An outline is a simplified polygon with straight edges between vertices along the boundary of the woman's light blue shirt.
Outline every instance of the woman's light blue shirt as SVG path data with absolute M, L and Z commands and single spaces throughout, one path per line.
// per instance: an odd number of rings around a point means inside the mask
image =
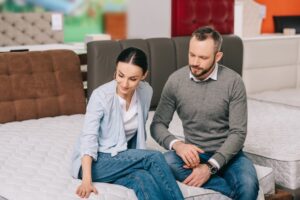
M 72 158 L 72 175 L 74 178 L 78 178 L 79 170 L 81 166 L 81 159 L 84 155 L 88 155 L 92 157 L 94 161 L 96 161 L 98 152 L 111 153 L 112 157 L 120 152 L 127 149 L 127 144 L 120 104 L 116 92 L 116 87 L 117 85 L 115 79 L 95 89 L 92 94 L 88 103 L 86 112 L 82 131 L 74 150 Z M 137 149 L 146 149 L 146 134 L 145 125 L 147 118 L 153 91 L 151 87 L 147 82 L 141 81 L 136 89 L 138 112 L 138 124 L 136 146 Z

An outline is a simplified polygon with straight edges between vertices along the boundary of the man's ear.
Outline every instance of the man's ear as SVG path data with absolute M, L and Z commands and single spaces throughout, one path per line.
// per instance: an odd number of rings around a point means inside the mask
M 216 62 L 218 62 L 222 59 L 223 55 L 223 52 L 220 51 L 216 53 Z
M 148 74 L 148 69 L 142 77 L 142 80 L 145 80 Z

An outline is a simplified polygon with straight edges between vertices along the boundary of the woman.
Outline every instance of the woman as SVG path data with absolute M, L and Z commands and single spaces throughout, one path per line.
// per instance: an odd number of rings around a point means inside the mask
M 181 192 L 162 154 L 156 151 L 145 150 L 145 126 L 152 96 L 152 89 L 149 84 L 143 81 L 147 74 L 147 59 L 144 52 L 136 48 L 127 48 L 121 52 L 117 59 L 117 65 L 114 80 L 101 86 L 94 90 L 90 98 L 87 108 L 83 129 L 73 156 L 73 177 L 82 179 L 82 183 L 77 189 L 76 194 L 83 198 L 88 198 L 91 192 L 98 193 L 92 182 L 104 182 L 118 184 L 130 188 L 134 190 L 139 200 L 148 199 L 154 200 L 163 199 L 175 200 L 183 199 Z

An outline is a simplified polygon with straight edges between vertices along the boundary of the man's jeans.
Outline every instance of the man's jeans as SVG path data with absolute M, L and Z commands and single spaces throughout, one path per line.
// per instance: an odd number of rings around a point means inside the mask
M 258 194 L 259 186 L 255 168 L 250 160 L 246 157 L 241 150 L 237 155 L 232 158 L 229 163 L 225 166 L 216 174 L 211 176 L 211 178 L 201 187 L 208 189 L 214 190 L 219 192 L 233 199 L 240 200 L 256 200 Z M 184 163 L 181 158 L 177 155 L 175 151 L 170 151 L 165 153 L 165 157 L 167 162 L 171 168 L 176 179 L 182 182 L 191 174 L 192 170 L 183 168 Z M 201 163 L 206 163 L 209 158 L 214 154 L 210 153 L 202 153 L 204 154 L 199 154 Z
M 179 200 L 183 199 L 182 194 L 170 169 L 162 153 L 155 151 L 145 150 L 129 149 L 119 153 L 115 156 L 111 158 L 111 154 L 99 152 L 97 161 L 92 163 L 92 176 L 93 182 L 104 182 L 118 184 L 134 190 L 139 200 Z

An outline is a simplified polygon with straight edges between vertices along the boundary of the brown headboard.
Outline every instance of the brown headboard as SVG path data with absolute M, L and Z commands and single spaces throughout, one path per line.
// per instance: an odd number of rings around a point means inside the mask
M 86 104 L 84 94 L 80 68 L 80 64 L 78 56 L 72 51 L 68 50 L 52 50 L 50 51 L 16 52 L 0 53 L 0 123 L 33 119 L 63 115 L 67 115 L 84 113 Z

